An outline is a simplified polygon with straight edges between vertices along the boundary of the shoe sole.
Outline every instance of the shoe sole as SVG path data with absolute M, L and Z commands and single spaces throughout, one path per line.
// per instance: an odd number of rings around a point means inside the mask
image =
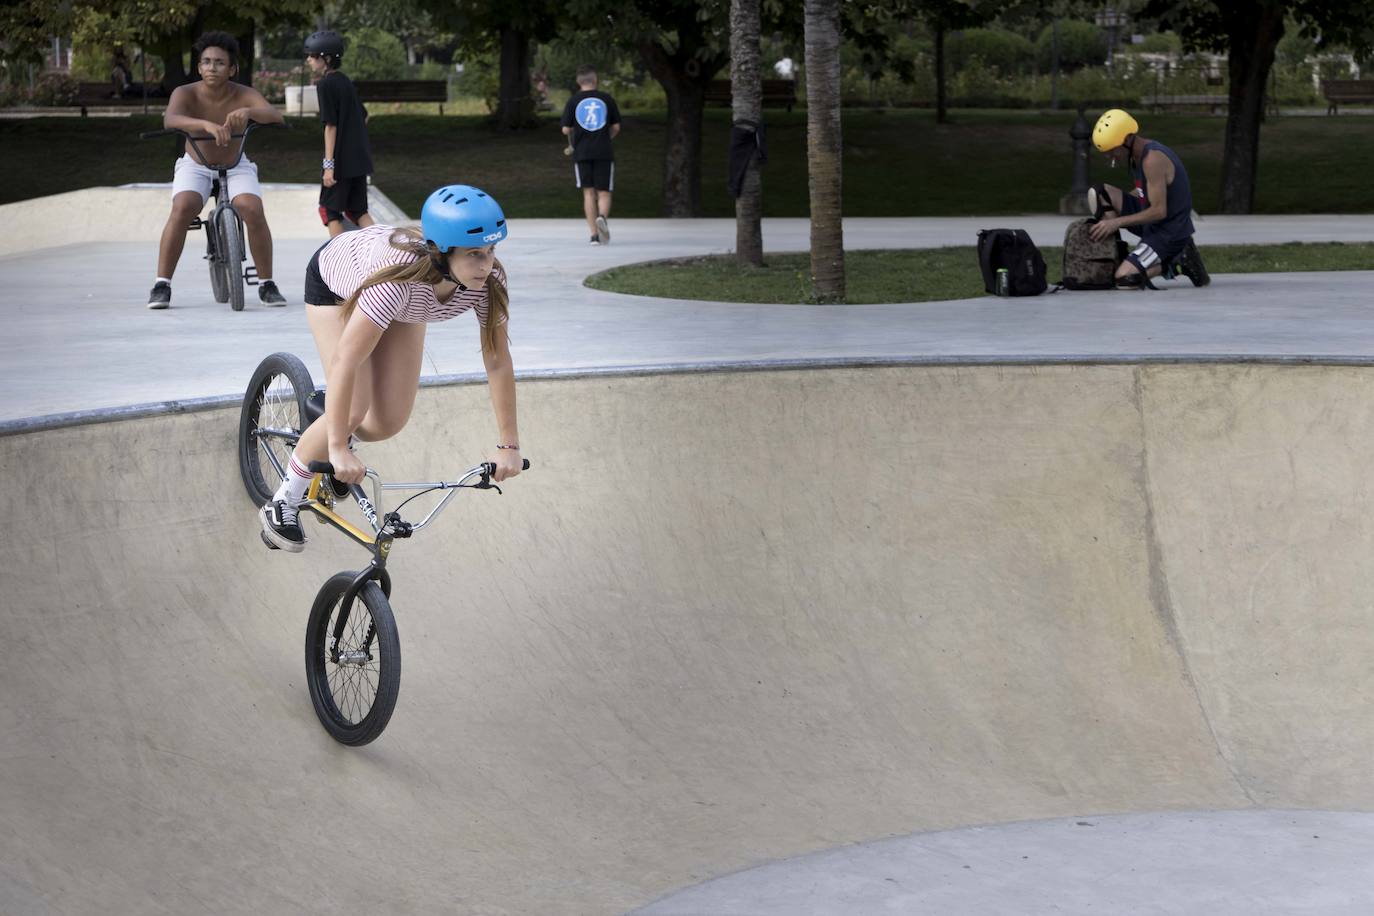
M 283 550 L 289 552 L 302 552 L 304 548 L 304 542 L 294 542 L 279 535 L 272 527 L 269 520 L 267 507 L 263 506 L 259 513 L 262 526 L 261 534 L 262 538 L 269 548 Z
M 163 310 L 169 308 L 170 302 L 149 302 L 146 308 L 153 310 Z
M 599 216 L 596 220 L 597 233 L 600 244 L 605 244 L 609 243 L 611 237 L 606 218 Z

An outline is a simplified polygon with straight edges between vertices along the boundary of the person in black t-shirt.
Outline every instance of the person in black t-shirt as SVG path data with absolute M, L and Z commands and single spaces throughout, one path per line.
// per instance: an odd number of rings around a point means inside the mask
M 584 213 L 591 232 L 591 245 L 608 244 L 610 235 L 607 221 L 610 213 L 614 178 L 612 139 L 619 134 L 621 119 L 617 104 L 611 96 L 597 89 L 598 79 L 595 69 L 587 64 L 577 69 L 576 79 L 579 89 L 568 101 L 561 119 L 562 133 L 568 136 L 574 162 L 576 185 L 583 190 Z
M 315 75 L 322 74 L 316 83 L 320 119 L 324 125 L 324 151 L 322 183 L 319 205 L 320 217 L 332 238 L 344 232 L 344 216 L 360 227 L 372 226 L 375 222 L 368 212 L 367 176 L 373 172 L 366 127 L 367 112 L 358 99 L 354 84 L 339 69 L 344 48 L 342 37 L 332 31 L 320 31 L 311 35 L 305 42 L 307 61 Z

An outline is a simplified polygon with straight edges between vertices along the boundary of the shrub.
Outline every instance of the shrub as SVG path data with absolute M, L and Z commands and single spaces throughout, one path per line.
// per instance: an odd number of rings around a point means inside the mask
M 56 107 L 72 105 L 76 103 L 78 92 L 78 83 L 65 73 L 50 72 L 44 74 L 39 78 L 31 95 L 32 104 L 40 106 L 51 106 Z
M 407 61 L 405 49 L 400 39 L 379 29 L 370 27 L 360 27 L 346 33 L 345 58 L 346 70 L 353 79 L 402 79 L 406 77 Z
M 969 29 L 950 34 L 946 41 L 946 62 L 951 72 L 963 71 L 972 67 L 991 67 L 1004 76 L 1028 72 L 1035 58 L 1035 48 L 1029 40 L 1019 34 L 997 29 Z
M 1061 72 L 1071 72 L 1085 67 L 1103 65 L 1107 57 L 1107 38 L 1094 24 L 1080 20 L 1064 19 L 1059 22 L 1059 62 Z M 1036 40 L 1036 54 L 1039 68 L 1043 72 L 1050 72 L 1053 66 L 1053 25 L 1045 27 Z

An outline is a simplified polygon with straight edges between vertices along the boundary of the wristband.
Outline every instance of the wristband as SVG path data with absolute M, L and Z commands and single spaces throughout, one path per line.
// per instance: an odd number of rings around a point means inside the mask
M 498 450 L 519 450 L 518 444 L 499 444 L 496 446 Z
M 332 158 L 323 158 L 322 168 L 325 170 L 330 170 L 335 168 L 335 160 Z

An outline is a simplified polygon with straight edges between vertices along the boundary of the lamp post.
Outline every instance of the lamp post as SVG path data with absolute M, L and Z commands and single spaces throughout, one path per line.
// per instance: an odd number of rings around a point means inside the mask
M 1126 25 L 1129 19 L 1127 14 L 1113 7 L 1108 6 L 1095 15 L 1095 24 L 1107 30 L 1108 38 L 1107 61 L 1107 68 L 1109 72 L 1113 72 L 1114 64 L 1114 53 L 1117 42 L 1118 30 Z
M 1088 185 L 1088 147 L 1091 131 L 1084 112 L 1084 108 L 1080 107 L 1075 121 L 1068 132 L 1072 140 L 1073 160 L 1071 187 L 1069 192 L 1060 199 L 1059 212 L 1065 215 L 1088 215 L 1086 196 Z

